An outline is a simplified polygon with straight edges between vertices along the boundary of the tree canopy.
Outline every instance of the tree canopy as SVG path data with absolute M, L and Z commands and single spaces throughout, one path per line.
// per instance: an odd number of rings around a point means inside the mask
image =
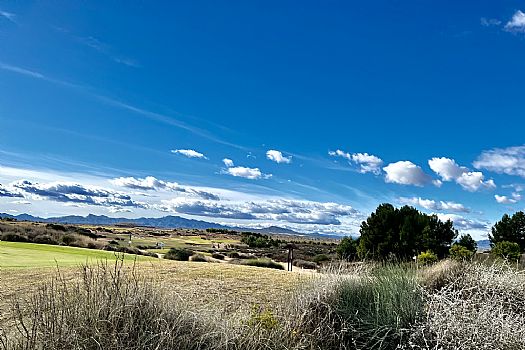
M 357 250 L 360 258 L 380 260 L 392 257 L 402 260 L 408 260 L 422 252 L 431 251 L 441 258 L 447 256 L 452 243 L 458 233 L 450 220 L 443 222 L 435 215 L 425 214 L 410 206 L 404 206 L 399 209 L 390 204 L 381 204 L 360 226 L 360 242 Z
M 477 242 L 468 234 L 464 234 L 458 239 L 457 244 L 469 250 L 469 251 L 476 252 L 477 248 Z

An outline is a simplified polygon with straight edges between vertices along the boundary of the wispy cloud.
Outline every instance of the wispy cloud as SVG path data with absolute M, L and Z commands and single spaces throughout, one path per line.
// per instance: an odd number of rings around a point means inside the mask
M 55 84 L 75 89 L 111 106 L 117 107 L 129 111 L 158 122 L 185 130 L 191 133 L 217 143 L 239 149 L 245 151 L 249 151 L 246 147 L 226 141 L 204 130 L 186 123 L 180 120 L 167 115 L 147 110 L 121 101 L 114 98 L 102 95 L 96 92 L 94 88 L 88 86 L 71 83 L 63 80 L 55 79 L 36 71 L 27 69 L 23 67 L 11 65 L 6 63 L 0 62 L 0 69 L 32 78 L 39 79 Z
M 354 164 L 359 166 L 359 173 L 368 173 L 370 172 L 378 176 L 381 172 L 381 167 L 383 163 L 382 159 L 376 156 L 366 153 L 356 153 L 350 154 L 339 149 L 335 151 L 329 151 L 329 155 L 333 157 L 341 157 L 347 160 L 350 164 Z
M 27 76 L 39 79 L 48 80 L 44 75 L 38 72 L 20 67 L 7 64 L 0 62 L 0 69 Z
M 482 17 L 480 20 L 481 25 L 485 27 L 497 26 L 501 25 L 502 22 L 498 19 L 492 18 L 488 18 Z
M 17 16 L 13 13 L 1 10 L 0 11 L 0 17 L 2 17 L 13 23 L 17 24 L 16 19 Z
M 116 49 L 112 46 L 98 39 L 93 36 L 81 36 L 76 34 L 65 28 L 61 27 L 54 27 L 57 31 L 66 35 L 81 44 L 92 49 L 109 58 L 116 63 L 122 64 L 127 66 L 137 68 L 141 65 L 134 59 L 118 54 Z

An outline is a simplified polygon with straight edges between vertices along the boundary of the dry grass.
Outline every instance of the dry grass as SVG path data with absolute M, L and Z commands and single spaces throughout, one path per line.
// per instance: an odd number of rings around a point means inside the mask
M 58 279 L 52 270 L 30 272 L 42 278 L 38 292 L 25 294 L 18 315 L 19 336 L 9 335 L 9 344 L 2 346 L 0 336 L 0 349 L 16 350 L 27 349 L 130 349 L 247 349 L 291 350 L 308 349 L 430 349 L 434 350 L 471 349 L 525 349 L 525 273 L 509 266 L 445 261 L 417 271 L 409 265 L 344 264 L 319 274 L 308 275 L 236 265 L 172 261 L 120 266 L 117 270 L 104 265 L 77 270 L 65 269 Z M 7 283 L 24 283 L 24 275 L 8 275 Z
M 266 305 L 273 303 L 282 296 L 294 290 L 305 277 L 298 274 L 292 274 L 281 271 L 245 266 L 225 264 L 199 263 L 159 260 L 161 261 L 143 262 L 137 263 L 136 268 L 137 272 L 150 276 L 158 280 L 161 287 L 180 296 L 191 304 L 202 305 L 218 302 L 234 310 L 241 303 Z M 0 309 L 6 314 L 13 297 L 29 295 L 39 287 L 49 282 L 56 274 L 58 268 L 41 268 L 13 269 L 0 268 Z M 78 267 L 60 267 L 59 271 L 63 278 L 70 281 L 81 278 Z M 131 269 L 132 265 L 127 264 L 123 268 Z
M 468 263 L 460 264 L 456 263 L 452 270 L 457 272 L 447 278 L 447 282 L 442 284 L 441 289 L 427 292 L 427 315 L 419 330 L 414 336 L 415 342 L 425 349 L 521 349 L 525 349 L 525 273 L 509 266 L 504 264 L 498 264 L 488 265 L 476 263 Z M 422 345 L 421 339 L 428 339 Z

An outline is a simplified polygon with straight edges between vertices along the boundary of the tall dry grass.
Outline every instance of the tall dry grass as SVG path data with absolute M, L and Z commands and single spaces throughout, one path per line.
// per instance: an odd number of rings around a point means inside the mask
M 217 305 L 190 306 L 183 297 L 166 289 L 154 277 L 141 274 L 135 269 L 126 267 L 121 263 L 82 267 L 80 280 L 67 282 L 58 274 L 52 282 L 44 286 L 28 300 L 17 302 L 15 323 L 0 336 L 0 350 L 57 349 L 116 349 L 201 349 L 205 350 L 232 349 L 237 350 L 274 349 L 279 350 L 324 349 L 525 349 L 525 275 L 510 266 L 446 261 L 417 271 L 409 265 L 353 264 L 312 275 L 311 280 L 291 295 L 283 296 L 283 301 L 272 309 L 256 305 L 244 305 L 232 312 Z

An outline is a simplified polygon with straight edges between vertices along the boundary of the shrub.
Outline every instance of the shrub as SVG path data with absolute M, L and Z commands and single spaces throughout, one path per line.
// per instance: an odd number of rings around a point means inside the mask
M 425 252 L 420 253 L 417 257 L 417 262 L 421 265 L 425 266 L 426 265 L 430 265 L 436 262 L 437 262 L 438 259 L 436 254 L 429 250 L 428 250 Z
M 318 254 L 313 257 L 313 261 L 317 263 L 318 264 L 327 261 L 331 260 L 330 259 L 327 254 Z
M 171 248 L 164 256 L 165 259 L 181 261 L 188 261 L 189 259 L 193 254 L 193 252 L 189 250 L 185 249 Z
M 193 254 L 189 259 L 190 261 L 195 262 L 207 262 L 207 260 L 205 256 L 201 254 Z
M 491 254 L 497 257 L 505 259 L 511 261 L 518 261 L 520 258 L 520 247 L 517 243 L 506 241 L 500 241 L 502 242 L 497 242 L 491 251 Z
M 248 326 L 258 329 L 270 330 L 274 329 L 278 327 L 279 323 L 277 319 L 271 310 L 266 308 L 262 308 L 258 305 L 253 305 L 252 312 L 248 321 Z
M 240 258 L 240 254 L 237 252 L 229 252 L 228 255 L 228 257 L 234 259 L 238 259 Z
M 73 244 L 76 240 L 76 239 L 73 235 L 67 234 L 62 237 L 62 242 L 67 245 L 69 245 Z
M 65 232 L 69 230 L 64 226 L 59 224 L 50 223 L 45 225 L 46 228 L 54 230 L 59 231 Z
M 242 264 L 245 265 L 251 266 L 268 268 L 284 270 L 284 267 L 280 264 L 270 259 L 249 259 L 243 261 Z
M 13 233 L 5 233 L 0 236 L 0 239 L 4 241 L 19 242 L 28 242 L 29 240 L 24 236 Z
M 54 238 L 47 234 L 43 234 L 45 235 L 39 235 L 35 237 L 34 237 L 32 241 L 35 243 L 42 244 L 57 245 L 60 243 L 54 239 Z
M 300 259 L 297 259 L 293 261 L 293 265 L 303 269 L 317 269 L 317 264 L 314 262 L 304 260 Z
M 224 260 L 225 256 L 223 254 L 219 253 L 214 253 L 213 252 L 212 257 L 219 260 Z
M 468 260 L 472 258 L 475 253 L 462 245 L 458 244 L 453 244 L 450 250 L 450 256 L 452 259 L 459 260 Z
M 485 349 L 503 350 L 512 349 L 525 349 L 525 324 L 524 320 L 525 310 L 525 276 L 522 271 L 512 268 L 506 264 L 460 263 L 454 262 L 462 267 L 462 273 L 455 278 L 449 280 L 446 287 L 432 293 L 427 293 L 426 314 L 425 320 L 418 325 L 419 331 L 413 333 L 411 339 L 412 349 L 462 349 L 466 350 Z

